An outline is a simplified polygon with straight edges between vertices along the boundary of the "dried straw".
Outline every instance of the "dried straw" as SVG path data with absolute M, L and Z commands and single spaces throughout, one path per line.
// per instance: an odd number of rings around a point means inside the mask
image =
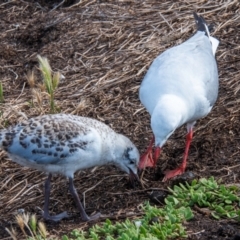
M 239 163 L 240 106 L 240 82 L 240 54 L 239 39 L 240 23 L 239 14 L 240 4 L 238 0 L 226 0 L 212 1 L 208 0 L 166 1 L 151 0 L 141 1 L 137 0 L 105 1 L 60 1 L 55 5 L 51 5 L 53 1 L 10 1 L 0 4 L 1 17 L 0 76 L 3 85 L 5 102 L 1 106 L 0 128 L 3 128 L 24 118 L 49 113 L 48 98 L 40 91 L 33 91 L 25 76 L 30 70 L 35 72 L 35 86 L 41 83 L 41 77 L 38 69 L 37 54 L 47 57 L 54 71 L 60 71 L 65 77 L 60 83 L 55 95 L 56 106 L 63 112 L 96 118 L 108 124 L 118 132 L 125 134 L 135 142 L 141 152 L 145 149 L 151 136 L 148 114 L 140 103 L 138 96 L 138 89 L 143 77 L 154 58 L 163 51 L 186 40 L 195 32 L 195 25 L 192 12 L 196 11 L 204 17 L 208 23 L 214 23 L 213 35 L 221 41 L 217 56 L 220 80 L 220 89 L 218 101 L 209 115 L 197 123 L 189 158 L 188 170 L 193 171 L 200 176 L 211 176 L 222 177 L 225 182 L 239 182 L 239 168 L 227 168 Z M 98 209 L 107 214 L 117 214 L 120 209 L 123 217 L 128 212 L 139 213 L 138 205 L 148 198 L 144 191 L 131 192 L 127 186 L 127 178 L 113 167 L 102 167 L 93 172 L 86 171 L 76 174 L 75 182 L 78 190 L 85 193 L 86 209 L 90 213 Z M 34 170 L 24 168 L 8 160 L 3 152 L 1 152 L 0 165 L 0 223 L 7 228 L 13 219 L 14 212 L 21 207 L 30 212 L 37 212 L 37 207 L 43 207 L 43 184 L 45 175 Z M 181 127 L 168 141 L 159 160 L 157 172 L 176 165 L 182 159 L 186 129 Z M 71 197 L 67 192 L 67 184 L 64 178 L 56 177 L 52 186 L 51 199 L 51 213 L 67 210 L 77 213 Z M 144 176 L 146 188 L 166 187 L 160 181 L 161 175 L 156 179 L 154 170 L 147 170 Z M 60 229 L 71 229 L 77 226 L 87 227 L 86 224 L 75 223 L 79 217 L 75 217 L 75 222 L 62 223 L 57 227 L 52 227 L 52 234 L 62 235 Z M 107 176 L 117 174 L 122 176 L 106 178 L 98 186 L 97 183 Z M 31 102 L 35 103 L 33 108 Z

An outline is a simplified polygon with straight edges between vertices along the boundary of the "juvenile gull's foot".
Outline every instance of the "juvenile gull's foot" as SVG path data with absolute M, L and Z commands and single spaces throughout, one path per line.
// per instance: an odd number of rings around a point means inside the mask
M 50 216 L 49 213 L 44 213 L 43 211 L 43 218 L 46 220 L 48 220 L 56 222 L 60 221 L 65 218 L 69 218 L 71 216 L 69 215 L 68 215 L 66 211 L 64 212 L 63 212 L 59 214 Z
M 91 216 L 86 217 L 88 218 L 82 218 L 82 220 L 87 222 L 88 221 L 92 221 L 96 220 L 101 217 L 101 213 L 97 213 Z

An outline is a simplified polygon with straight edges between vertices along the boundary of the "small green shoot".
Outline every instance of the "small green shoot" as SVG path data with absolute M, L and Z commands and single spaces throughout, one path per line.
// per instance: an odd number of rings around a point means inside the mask
M 0 103 L 3 103 L 4 101 L 3 87 L 2 82 L 0 82 Z
M 40 70 L 42 74 L 43 80 L 44 85 L 48 94 L 49 94 L 50 104 L 50 112 L 53 113 L 55 112 L 54 94 L 55 91 L 58 86 L 60 79 L 60 73 L 58 72 L 52 74 L 52 70 L 48 61 L 48 59 L 39 55 L 37 57 L 39 61 Z

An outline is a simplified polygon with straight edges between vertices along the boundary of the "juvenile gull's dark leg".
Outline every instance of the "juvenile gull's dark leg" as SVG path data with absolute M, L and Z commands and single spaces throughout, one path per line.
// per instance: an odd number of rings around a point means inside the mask
M 69 188 L 70 192 L 72 195 L 76 203 L 81 215 L 81 217 L 83 221 L 87 221 L 94 220 L 100 217 L 100 215 L 102 214 L 98 213 L 90 217 L 87 215 L 82 205 L 80 200 L 76 189 L 73 182 L 73 178 L 69 178 Z
M 50 194 L 51 182 L 52 174 L 49 174 L 47 179 L 45 183 L 45 185 L 44 204 L 43 218 L 47 220 L 58 221 L 62 220 L 64 218 L 70 217 L 69 216 L 66 211 L 61 213 L 57 215 L 51 216 L 49 214 L 49 202 Z

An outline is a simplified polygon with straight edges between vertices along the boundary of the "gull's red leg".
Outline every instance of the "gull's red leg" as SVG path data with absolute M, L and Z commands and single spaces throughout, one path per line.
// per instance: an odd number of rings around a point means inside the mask
M 148 147 L 146 151 L 140 158 L 139 166 L 138 167 L 140 170 L 145 168 L 146 167 L 153 167 L 155 165 L 154 162 L 152 155 L 152 151 L 153 145 L 155 138 L 154 136 L 153 136 Z
M 176 176 L 179 175 L 183 174 L 185 171 L 185 167 L 186 169 L 188 155 L 189 149 L 193 136 L 193 125 L 189 127 L 189 129 L 186 140 L 186 145 L 184 155 L 183 161 L 181 165 L 177 168 L 173 170 L 169 170 L 165 171 L 165 176 L 163 180 L 163 182 Z

